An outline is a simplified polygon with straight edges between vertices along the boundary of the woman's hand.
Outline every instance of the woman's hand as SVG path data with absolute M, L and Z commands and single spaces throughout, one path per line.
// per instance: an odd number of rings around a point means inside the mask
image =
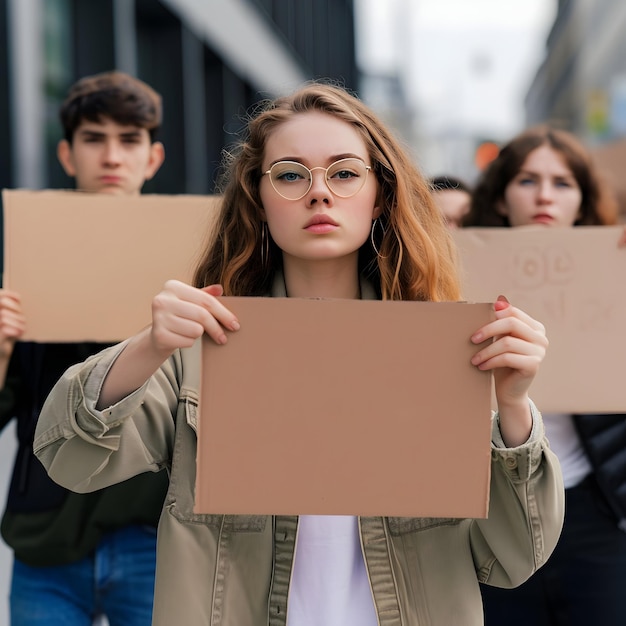
M 619 240 L 618 241 L 618 247 L 626 247 L 626 226 L 624 226 L 624 230 L 623 230 Z
M 510 305 L 504 296 L 499 296 L 494 305 L 496 320 L 479 329 L 470 339 L 476 344 L 489 339 L 493 339 L 491 343 L 474 355 L 471 362 L 481 370 L 493 370 L 496 395 L 500 417 L 500 427 L 504 441 L 509 446 L 516 446 L 525 442 L 530 434 L 532 423 L 529 405 L 528 390 L 544 358 L 548 345 L 545 329 L 543 325 L 519 309 Z
M 227 340 L 225 330 L 235 331 L 239 329 L 239 323 L 235 315 L 228 310 L 219 299 L 223 292 L 221 285 L 213 285 L 200 289 L 175 280 L 170 280 L 165 285 L 162 291 L 153 299 L 152 308 L 153 321 L 150 334 L 154 349 L 159 353 L 170 354 L 178 348 L 190 347 L 205 331 L 217 344 L 224 344 Z
M 170 280 L 164 286 L 163 290 L 152 300 L 152 324 L 130 339 L 109 370 L 104 380 L 96 407 L 100 410 L 113 405 L 143 385 L 161 365 L 176 349 L 190 347 L 205 332 L 218 344 L 224 344 L 227 340 L 225 330 L 235 331 L 239 329 L 239 323 L 236 317 L 218 300 L 224 291 L 220 285 L 213 285 L 200 289 L 176 280 Z

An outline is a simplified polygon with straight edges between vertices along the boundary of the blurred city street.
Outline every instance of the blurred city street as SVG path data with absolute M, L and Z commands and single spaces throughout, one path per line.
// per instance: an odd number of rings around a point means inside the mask
M 626 221 L 626 99 L 626 4 L 618 0 L 596 3 L 586 0 L 528 0 L 514 4 L 492 0 L 338 0 L 282 2 L 267 0 L 63 0 L 0 0 L 0 189 L 67 189 L 75 184 L 58 163 L 56 149 L 62 134 L 57 113 L 69 86 L 80 77 L 115 68 L 139 77 L 163 95 L 163 122 L 158 140 L 164 142 L 166 157 L 160 172 L 143 186 L 143 193 L 215 195 L 222 154 L 239 130 L 246 113 L 263 98 L 273 97 L 313 78 L 330 78 L 359 95 L 401 137 L 426 177 L 450 174 L 474 186 L 483 170 L 478 155 L 485 144 L 497 150 L 522 129 L 545 121 L 572 132 L 588 146 L 619 201 L 621 220 Z M 14 419 L 0 433 L 0 505 L 4 508 L 17 445 Z M 9 626 L 8 598 L 13 554 L 0 538 L 0 626 Z

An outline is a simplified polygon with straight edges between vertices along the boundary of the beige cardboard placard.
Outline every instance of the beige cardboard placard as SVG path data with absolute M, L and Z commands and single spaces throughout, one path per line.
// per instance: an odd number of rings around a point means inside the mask
M 550 228 L 533 226 L 521 228 L 474 228 L 458 230 L 453 234 L 459 247 L 463 270 L 464 298 L 477 301 L 491 301 L 502 293 L 514 304 L 545 325 L 550 344 L 547 355 L 529 392 L 541 411 L 579 413 L 626 412 L 626 389 L 624 382 L 626 359 L 626 249 L 616 247 L 623 227 L 596 227 Z
M 167 195 L 114 196 L 71 191 L 45 191 L 3 190 L 4 228 L 4 286 L 20 293 L 28 327 L 23 339 L 45 342 L 97 341 L 112 342 L 131 336 L 151 321 L 151 301 L 169 278 L 191 282 L 194 267 L 216 216 L 219 199 L 215 196 Z
M 227 345 L 218 346 L 205 337 L 203 348 L 203 380 L 200 410 L 195 512 L 233 514 L 333 514 L 435 517 L 487 517 L 490 470 L 490 374 L 477 370 L 469 361 L 478 348 L 468 340 L 472 333 L 492 319 L 492 304 L 437 303 L 279 298 L 223 298 L 225 304 L 241 321 L 241 330 L 229 334 Z

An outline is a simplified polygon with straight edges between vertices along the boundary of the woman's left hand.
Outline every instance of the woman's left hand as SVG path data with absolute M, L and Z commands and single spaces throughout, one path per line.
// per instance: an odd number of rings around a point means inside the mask
M 471 338 L 472 342 L 479 343 L 489 339 L 494 340 L 475 354 L 471 361 L 478 369 L 486 371 L 494 370 L 495 391 L 499 409 L 501 430 L 505 443 L 510 446 L 519 445 L 528 439 L 532 422 L 529 405 L 528 390 L 545 356 L 548 344 L 544 326 L 521 310 L 511 305 L 504 296 L 499 296 L 494 305 L 496 319 L 478 330 Z

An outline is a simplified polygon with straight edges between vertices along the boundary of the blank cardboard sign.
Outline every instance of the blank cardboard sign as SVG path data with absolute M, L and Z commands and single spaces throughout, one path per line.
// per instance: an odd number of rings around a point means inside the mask
M 28 325 L 23 340 L 47 342 L 95 341 L 112 342 L 131 336 L 151 321 L 151 301 L 169 278 L 191 282 L 194 267 L 216 217 L 219 198 L 210 196 L 162 195 L 115 196 L 71 191 L 45 191 L 3 190 L 4 226 L 4 286 L 20 293 Z
M 252 514 L 331 514 L 485 518 L 488 510 L 491 420 L 490 403 L 491 375 L 473 368 L 469 359 L 479 349 L 468 340 L 473 332 L 493 318 L 492 304 L 437 303 L 279 298 L 223 298 L 224 304 L 237 315 L 242 329 L 228 335 L 228 343 L 220 347 L 205 337 L 199 424 L 195 513 Z
M 624 372 L 626 364 L 626 249 L 616 246 L 624 227 L 607 227 L 547 228 L 539 226 L 520 228 L 471 228 L 454 231 L 454 237 L 460 250 L 464 298 L 477 301 L 493 300 L 502 293 L 513 303 L 544 324 L 550 344 L 547 355 L 529 393 L 541 411 L 580 413 L 626 412 L 626 389 L 624 385 Z

